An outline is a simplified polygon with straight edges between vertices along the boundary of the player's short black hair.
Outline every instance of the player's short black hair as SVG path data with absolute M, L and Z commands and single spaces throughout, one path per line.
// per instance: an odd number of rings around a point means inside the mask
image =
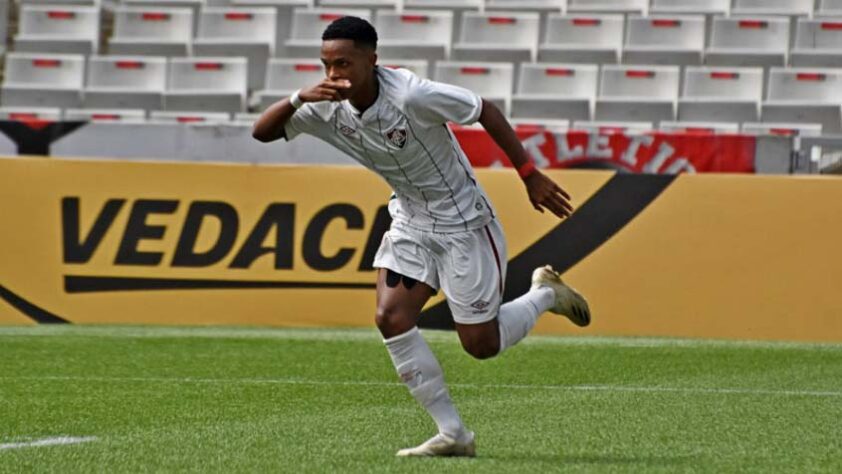
M 378 37 L 375 28 L 367 21 L 357 17 L 349 16 L 345 16 L 334 21 L 326 28 L 322 36 L 323 41 L 327 40 L 346 39 L 353 40 L 356 47 L 367 47 L 376 50 Z

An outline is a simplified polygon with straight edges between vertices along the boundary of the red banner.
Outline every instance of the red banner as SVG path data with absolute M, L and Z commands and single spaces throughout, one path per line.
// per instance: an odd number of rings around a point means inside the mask
M 654 132 L 642 134 L 628 134 L 616 130 L 584 131 L 578 130 L 556 133 L 540 130 L 517 128 L 516 133 L 539 168 L 606 168 L 636 173 L 673 174 L 683 172 L 723 172 L 754 173 L 755 137 L 747 135 L 731 134 Z M 511 166 L 507 157 L 484 130 L 475 128 L 453 127 L 454 133 L 472 164 L 479 167 Z

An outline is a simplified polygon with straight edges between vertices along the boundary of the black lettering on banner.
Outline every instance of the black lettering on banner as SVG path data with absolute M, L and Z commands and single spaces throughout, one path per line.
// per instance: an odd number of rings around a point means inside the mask
M 125 199 L 109 199 L 96 218 L 87 236 L 83 239 L 80 232 L 80 197 L 64 197 L 61 202 L 62 206 L 63 252 L 64 263 L 85 263 L 89 261 L 126 201 Z
M 229 253 L 235 242 L 238 232 L 239 220 L 237 212 L 230 204 L 216 201 L 195 201 L 190 205 L 180 237 L 171 263 L 172 267 L 207 267 L 220 261 Z M 215 217 L 219 222 L 221 227 L 215 242 L 211 248 L 203 252 L 196 252 L 195 247 L 201 227 L 205 217 Z
M 275 257 L 274 269 L 291 269 L 293 265 L 293 250 L 295 205 L 287 203 L 274 203 L 268 206 L 232 262 L 228 267 L 244 269 L 250 267 L 253 262 L 261 256 L 268 253 L 274 253 Z M 273 226 L 276 230 L 275 246 L 271 247 L 263 247 L 262 245 Z
M 144 239 L 154 239 L 159 240 L 163 238 L 166 228 L 162 226 L 153 226 L 145 224 L 148 214 L 170 214 L 176 211 L 180 202 L 173 200 L 137 200 L 133 205 L 129 219 L 115 261 L 115 265 L 138 265 L 155 266 L 161 262 L 164 253 L 158 252 L 140 252 L 137 247 L 140 241 Z
M 338 269 L 346 265 L 353 257 L 355 250 L 351 248 L 343 247 L 333 256 L 325 256 L 320 249 L 325 230 L 332 220 L 342 218 L 346 221 L 348 229 L 362 229 L 364 225 L 364 217 L 360 209 L 353 205 L 345 203 L 329 205 L 319 211 L 310 222 L 305 232 L 302 245 L 302 254 L 307 265 L 316 270 L 323 271 L 329 271 Z
M 373 264 L 374 258 L 382 240 L 384 234 L 391 226 L 392 219 L 388 211 L 388 206 L 385 205 L 378 208 L 371 230 L 364 249 L 363 255 L 358 268 L 359 271 L 370 271 L 374 270 Z

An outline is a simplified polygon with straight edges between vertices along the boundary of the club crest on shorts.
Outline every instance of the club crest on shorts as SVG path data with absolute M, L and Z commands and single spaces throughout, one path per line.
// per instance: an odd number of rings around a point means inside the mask
M 402 149 L 405 145 L 407 140 L 407 134 L 406 129 L 400 128 L 394 128 L 386 133 L 386 136 L 391 143 L 395 146 Z

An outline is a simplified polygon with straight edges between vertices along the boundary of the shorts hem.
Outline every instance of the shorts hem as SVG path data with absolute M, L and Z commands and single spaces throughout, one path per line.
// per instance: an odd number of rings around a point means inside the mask
M 476 318 L 471 318 L 470 320 L 466 320 L 462 318 L 458 318 L 454 317 L 454 322 L 464 325 L 474 325 L 486 323 L 492 320 L 498 316 L 498 312 L 495 312 L 482 319 Z
M 375 263 L 373 266 L 374 268 L 391 270 L 399 274 L 423 283 L 431 288 L 437 292 L 440 290 L 439 286 L 427 281 L 421 276 L 408 274 L 404 269 L 400 269 L 396 266 L 391 266 L 387 264 L 381 263 Z

